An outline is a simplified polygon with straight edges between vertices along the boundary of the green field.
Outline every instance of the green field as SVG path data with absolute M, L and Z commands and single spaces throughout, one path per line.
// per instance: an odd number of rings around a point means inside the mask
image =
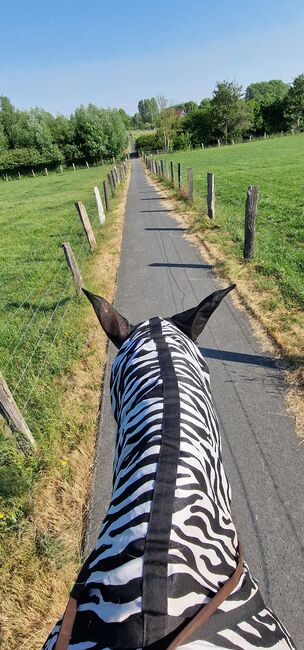
M 52 455 L 53 443 L 58 442 L 60 413 L 59 408 L 61 388 L 59 379 L 84 353 L 85 333 L 82 321 L 89 308 L 84 299 L 75 297 L 75 290 L 60 244 L 68 240 L 72 246 L 79 264 L 84 282 L 92 289 L 92 272 L 95 254 L 91 254 L 74 202 L 78 199 L 85 204 L 95 233 L 98 245 L 97 253 L 106 245 L 111 229 L 111 210 L 105 225 L 101 227 L 98 218 L 93 186 L 98 185 L 102 194 L 102 182 L 109 170 L 109 166 L 105 166 L 37 177 L 0 183 L 0 216 L 1 238 L 0 271 L 1 285 L 0 308 L 0 368 L 38 444 L 39 453 L 35 459 L 29 460 L 19 451 L 0 420 L 0 511 L 14 513 L 23 502 L 23 495 L 30 490 L 36 475 Z M 66 431 L 71 447 L 78 444 L 73 432 Z M 1 516 L 0 525 L 9 524 L 10 518 Z
M 262 289 L 271 290 L 273 286 L 278 287 L 285 305 L 296 309 L 304 306 L 304 134 L 209 149 L 177 152 L 159 157 L 174 161 L 176 174 L 178 161 L 183 165 L 183 185 L 187 187 L 187 168 L 192 168 L 194 177 L 195 199 L 201 219 L 200 228 L 205 231 L 205 236 L 221 247 L 224 251 L 241 262 L 242 258 L 244 235 L 244 212 L 247 186 L 258 185 L 260 190 L 256 228 L 255 258 L 252 267 L 256 275 L 257 285 Z M 206 217 L 206 172 L 213 172 L 215 176 L 216 198 L 216 218 L 213 224 Z

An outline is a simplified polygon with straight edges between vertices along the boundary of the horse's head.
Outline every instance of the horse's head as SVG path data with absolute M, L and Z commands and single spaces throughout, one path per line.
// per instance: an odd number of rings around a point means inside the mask
M 201 303 L 194 307 L 182 312 L 166 318 L 194 342 L 203 330 L 210 317 L 222 300 L 236 285 L 232 284 L 228 288 L 215 291 L 204 299 Z M 110 304 L 104 298 L 83 289 L 85 294 L 93 306 L 98 319 L 102 327 L 109 338 L 118 349 L 134 331 L 138 325 L 133 325 Z

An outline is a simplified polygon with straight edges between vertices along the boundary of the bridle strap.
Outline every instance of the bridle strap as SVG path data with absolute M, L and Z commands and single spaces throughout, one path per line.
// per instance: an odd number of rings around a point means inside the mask
M 170 644 L 167 648 L 167 650 L 174 650 L 188 639 L 195 631 L 206 623 L 219 607 L 228 597 L 236 587 L 243 573 L 243 551 L 241 546 L 239 543 L 239 557 L 237 566 L 234 572 L 227 582 L 223 586 L 212 598 L 190 621 Z
M 191 636 L 195 631 L 206 623 L 219 607 L 228 597 L 236 587 L 243 573 L 243 551 L 241 545 L 239 545 L 239 555 L 237 567 L 232 575 L 229 579 L 223 586 L 212 598 L 190 621 L 170 644 L 166 650 L 174 650 Z M 54 650 L 67 650 L 72 631 L 73 625 L 76 617 L 78 600 L 72 596 L 70 596 L 62 621 L 58 637 Z

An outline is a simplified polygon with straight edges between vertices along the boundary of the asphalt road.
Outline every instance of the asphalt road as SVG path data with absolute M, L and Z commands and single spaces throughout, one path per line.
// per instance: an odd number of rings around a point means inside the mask
M 287 414 L 284 402 L 284 379 L 275 359 L 265 355 L 252 331 L 246 314 L 237 310 L 228 296 L 212 317 L 199 342 L 210 369 L 212 393 L 220 420 L 223 445 L 224 464 L 232 487 L 233 512 L 247 561 L 254 576 L 258 578 L 265 601 L 280 616 L 300 650 L 304 647 L 304 449 L 295 434 L 293 419 Z M 219 287 L 211 267 L 185 238 L 183 231 L 169 208 L 165 209 L 159 201 L 160 196 L 147 179 L 141 161 L 133 159 L 131 180 L 127 200 L 124 231 L 115 305 L 133 324 L 155 315 L 168 316 L 193 306 Z M 115 424 L 112 417 L 109 400 L 110 366 L 116 351 L 110 346 L 104 386 L 85 551 L 85 555 L 94 547 L 110 496 Z

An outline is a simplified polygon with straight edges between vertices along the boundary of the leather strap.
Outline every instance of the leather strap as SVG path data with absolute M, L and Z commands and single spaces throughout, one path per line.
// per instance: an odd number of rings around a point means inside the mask
M 75 620 L 77 609 L 77 600 L 71 596 L 69 599 L 64 615 L 62 620 L 60 629 L 56 644 L 54 650 L 67 650 L 72 631 L 73 625 Z
M 243 551 L 241 546 L 239 543 L 239 557 L 237 566 L 235 571 L 229 579 L 215 595 L 190 621 L 170 644 L 167 648 L 167 650 L 174 650 L 183 643 L 200 627 L 211 617 L 218 608 L 228 597 L 238 584 L 243 572 Z
M 236 587 L 242 575 L 243 569 L 243 551 L 241 545 L 239 545 L 239 557 L 237 566 L 234 573 L 218 592 L 213 597 L 190 621 L 170 644 L 166 650 L 174 650 L 185 641 L 200 627 L 211 617 L 218 608 L 227 598 Z M 69 600 L 63 617 L 59 634 L 54 650 L 67 650 L 73 627 L 77 611 L 77 600 L 71 596 Z

